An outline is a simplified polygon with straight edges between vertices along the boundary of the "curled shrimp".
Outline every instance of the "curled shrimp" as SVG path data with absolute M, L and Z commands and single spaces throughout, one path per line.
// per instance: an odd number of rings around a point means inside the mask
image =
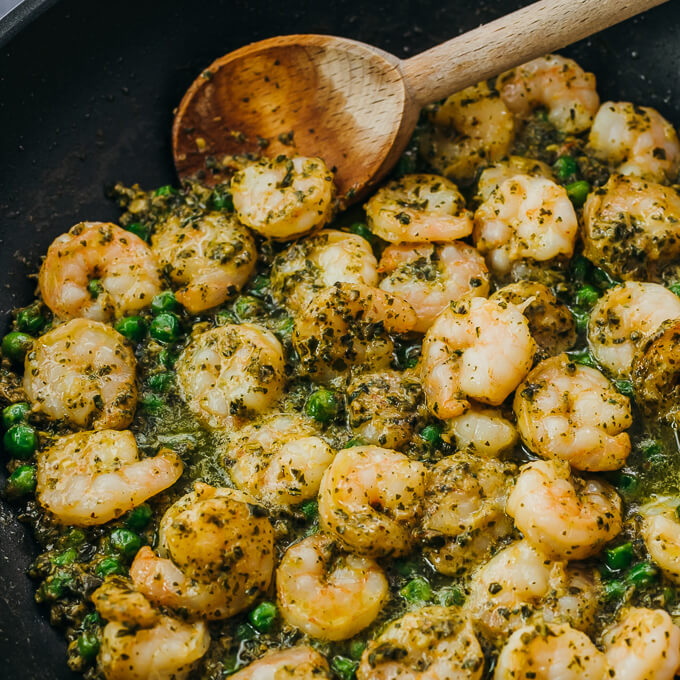
M 505 159 L 495 162 L 481 172 L 477 182 L 476 200 L 481 203 L 487 200 L 491 195 L 505 180 L 510 179 L 517 175 L 527 175 L 533 177 L 542 177 L 554 181 L 554 175 L 550 166 L 543 162 L 535 159 L 516 155 L 512 155 Z
M 402 373 L 390 370 L 364 372 L 353 376 L 347 386 L 347 403 L 348 423 L 354 434 L 364 442 L 388 448 L 397 449 L 409 442 L 413 435 L 417 425 L 422 421 L 425 414 L 422 398 L 422 389 L 418 379 L 409 372 Z
M 480 298 L 472 298 L 453 303 L 439 315 L 426 334 L 422 350 L 420 368 L 428 408 L 435 416 L 444 419 L 461 415 L 468 407 L 470 398 L 492 405 L 500 405 L 519 384 L 531 367 L 535 348 L 526 317 L 513 305 Z
M 297 156 L 291 157 L 279 156 L 273 159 L 265 158 L 247 165 L 232 177 L 231 186 L 234 207 L 239 221 L 269 238 L 284 240 L 295 238 L 322 226 L 329 221 L 332 214 L 334 194 L 333 174 L 320 158 Z
M 275 336 L 265 328 L 252 324 L 232 324 L 215 328 L 197 335 L 183 351 L 177 362 L 177 376 L 181 396 L 195 415 L 210 427 L 215 428 L 225 427 L 233 424 L 236 418 L 249 414 L 263 412 L 278 400 L 283 390 L 285 379 L 283 349 Z
M 571 477 L 566 464 L 550 460 L 532 462 L 523 467 L 507 502 L 506 512 L 514 518 L 516 526 L 533 545 L 551 558 L 573 560 L 584 559 L 597 553 L 605 544 L 619 533 L 622 527 L 621 508 L 621 499 L 608 484 L 595 480 L 587 480 Z
M 604 186 L 589 194 L 583 209 L 583 229 L 584 255 L 596 265 L 603 268 L 614 278 L 627 280 L 645 280 L 656 279 L 665 266 L 673 263 L 680 255 L 680 197 L 674 189 L 632 177 L 612 175 Z
M 479 680 L 484 670 L 484 655 L 469 620 L 453 608 L 430 606 L 409 613 L 391 622 L 377 638 L 369 642 L 357 671 L 358 680 L 456 680 Z
M 513 142 L 515 128 L 513 116 L 497 92 L 491 89 L 487 82 L 480 82 L 450 96 L 440 105 L 433 107 L 428 116 L 433 128 L 425 132 L 420 138 L 420 155 L 439 172 L 455 181 L 466 182 L 473 180 L 479 167 L 492 163 L 507 155 Z
M 134 234 L 113 224 L 96 222 L 84 222 L 73 227 L 69 232 L 58 237 L 50 246 L 39 273 L 39 290 L 45 303 L 58 318 L 65 319 L 82 317 L 98 321 L 107 321 L 121 317 L 128 313 L 134 313 L 149 305 L 153 297 L 161 291 L 160 280 L 154 255 L 144 241 Z
M 134 435 L 129 431 L 100 430 L 81 432 L 57 438 L 51 446 L 37 454 L 37 481 L 36 494 L 40 505 L 53 514 L 61 524 L 84 526 L 103 524 L 118 517 L 175 483 L 183 471 L 183 464 L 177 455 L 169 449 L 163 449 L 155 456 L 140 460 Z
M 673 126 L 653 108 L 637 106 L 629 102 L 613 102 L 609 101 L 602 104 L 595 117 L 588 141 L 591 152 L 598 158 L 610 164 L 620 174 L 638 176 L 652 181 L 664 183 L 676 181 L 680 165 L 680 142 Z
M 588 344 L 597 361 L 615 376 L 629 378 L 635 353 L 649 335 L 655 332 L 664 320 L 680 318 L 680 298 L 660 284 L 634 282 L 630 281 L 608 290 L 596 304 L 591 313 L 588 328 Z
M 423 464 L 394 451 L 373 446 L 359 446 L 345 449 L 339 452 L 324 475 L 319 493 L 319 514 L 321 527 L 332 535 L 349 550 L 368 556 L 399 556 L 407 553 L 413 544 L 413 532 L 421 513 L 425 479 L 425 468 Z
M 512 304 L 520 308 L 528 321 L 530 332 L 539 349 L 538 354 L 543 357 L 551 356 L 569 350 L 575 344 L 577 335 L 573 316 L 567 307 L 561 303 L 547 286 L 541 283 L 532 281 L 520 281 L 505 286 L 494 293 L 490 298 Z
M 454 442 L 458 450 L 486 457 L 494 457 L 511 448 L 518 440 L 518 433 L 516 427 L 497 409 L 470 404 L 469 408 L 462 414 L 447 420 L 441 437 L 449 443 Z
M 585 71 L 573 60 L 557 55 L 547 55 L 528 62 L 499 76 L 496 85 L 504 102 L 512 112 L 519 116 L 526 116 L 536 107 L 546 107 L 548 114 L 548 120 L 560 131 L 571 134 L 579 133 L 589 129 L 600 104 L 594 74 Z
M 298 240 L 275 258 L 272 264 L 270 277 L 272 294 L 282 304 L 295 311 L 304 310 L 312 301 L 317 294 L 325 288 L 339 282 L 376 286 L 378 281 L 377 263 L 369 242 L 361 236 L 330 229 L 325 229 L 315 234 Z
M 567 461 L 574 469 L 592 471 L 616 470 L 623 466 L 631 449 L 630 439 L 625 430 L 633 424 L 629 399 L 618 391 L 597 369 L 571 362 L 567 356 L 563 354 L 543 361 L 535 367 L 517 389 L 513 405 L 519 432 L 526 445 L 535 453 L 543 457 Z
M 469 235 L 472 231 L 472 215 L 465 207 L 465 201 L 455 184 L 441 176 L 428 174 L 416 174 L 405 176 L 388 184 L 377 191 L 364 206 L 370 230 L 386 241 L 393 243 L 408 243 L 430 241 L 449 242 Z
M 593 622 L 598 609 L 600 594 L 597 573 L 567 566 L 565 562 L 550 560 L 527 541 L 522 539 L 506 547 L 475 571 L 471 580 L 470 594 L 464 606 L 477 627 L 485 636 L 494 641 L 505 639 L 509 633 L 532 621 L 567 622 L 580 629 L 587 629 Z
M 130 575 L 136 588 L 154 604 L 184 611 L 191 616 L 213 620 L 227 618 L 245 609 L 270 585 L 274 564 L 274 539 L 272 527 L 264 511 L 248 496 L 232 489 L 215 488 L 197 481 L 194 491 L 185 495 L 167 510 L 159 525 L 158 556 L 146 545 L 138 552 L 130 568 Z
M 642 506 L 638 511 L 642 518 L 641 533 L 650 556 L 668 577 L 676 582 L 680 582 L 680 523 L 677 512 L 678 498 L 671 496 L 655 498 L 650 502 Z
M 135 378 L 136 364 L 134 354 L 122 335 L 106 324 L 86 319 L 74 319 L 54 328 L 35 340 L 25 359 L 24 389 L 35 410 L 54 420 L 65 420 L 75 426 L 96 429 L 112 428 L 119 429 L 127 427 L 133 418 L 137 401 L 137 391 Z
M 388 582 L 381 567 L 372 559 L 338 551 L 335 541 L 325 534 L 317 533 L 289 547 L 282 559 L 276 574 L 278 600 L 284 620 L 308 635 L 325 640 L 338 641 L 352 637 L 371 624 L 379 614 L 383 605 L 389 598 Z
M 183 220 L 176 215 L 170 217 L 155 228 L 151 241 L 151 247 L 164 271 L 174 284 L 179 286 L 175 293 L 177 299 L 190 313 L 195 314 L 221 304 L 241 289 L 254 271 L 257 255 L 254 241 L 248 230 L 234 219 L 217 212 L 211 212 L 195 220 Z
M 137 592 L 122 579 L 109 578 L 91 595 L 99 616 L 108 621 L 104 628 L 98 658 L 98 665 L 106 680 L 182 680 L 186 678 L 197 662 L 208 650 L 211 640 L 209 632 L 204 622 L 187 623 L 176 618 L 162 614 L 152 606 L 141 593 Z
M 226 460 L 231 463 L 230 476 L 237 487 L 268 507 L 285 508 L 316 497 L 323 474 L 333 460 L 334 452 L 323 439 L 318 436 L 318 430 L 312 422 L 298 415 L 273 414 L 254 424 L 250 424 L 233 434 L 227 447 Z
M 608 665 L 605 656 L 584 633 L 574 629 L 567 624 L 552 624 L 536 623 L 521 628 L 513 633 L 500 652 L 494 674 L 494 680 L 602 680 L 607 677 Z
M 406 300 L 416 310 L 417 320 L 414 331 L 425 333 L 439 313 L 451 302 L 466 295 L 486 297 L 489 291 L 489 275 L 484 259 L 473 247 L 461 242 L 455 242 L 438 245 L 430 243 L 391 245 L 384 250 L 379 265 L 379 270 L 384 276 L 379 285 L 381 289 Z
M 410 332 L 416 322 L 416 313 L 406 301 L 381 290 L 360 284 L 338 283 L 321 291 L 312 302 L 295 320 L 292 342 L 299 356 L 301 367 L 304 372 L 323 380 L 332 378 L 343 372 L 351 365 L 367 364 L 375 368 L 384 368 L 391 362 L 394 345 L 389 334 Z
M 680 631 L 667 612 L 661 609 L 629 608 L 622 613 L 619 621 L 605 630 L 602 637 L 606 658 L 611 670 L 611 675 L 618 680 L 673 680 L 680 668 Z
M 422 526 L 424 540 L 426 545 L 425 553 L 429 560 L 439 572 L 449 575 L 457 575 L 465 571 L 468 564 L 480 561 L 490 553 L 500 539 L 512 533 L 512 522 L 505 512 L 505 504 L 512 476 L 516 469 L 515 465 L 460 452 L 442 459 L 429 471 L 425 490 Z
M 292 680 L 330 680 L 331 676 L 327 661 L 323 656 L 310 647 L 302 645 L 283 650 L 270 652 L 229 677 L 233 680 Z
M 551 180 L 543 177 L 524 175 L 516 175 L 501 183 L 475 211 L 473 239 L 478 250 L 487 257 L 487 263 L 492 271 L 502 277 L 512 273 L 513 267 L 525 261 L 548 262 L 556 258 L 572 256 L 578 231 L 578 224 L 575 211 L 565 189 Z

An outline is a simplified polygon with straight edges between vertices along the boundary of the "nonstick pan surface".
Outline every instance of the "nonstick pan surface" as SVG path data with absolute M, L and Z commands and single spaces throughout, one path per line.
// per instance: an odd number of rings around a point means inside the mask
M 405 57 L 529 2 L 452 0 L 390 0 L 321 2 L 249 0 L 203 0 L 199 2 L 127 0 L 105 3 L 88 0 L 29 0 L 0 24 L 0 93 L 0 311 L 4 330 L 11 308 L 30 301 L 40 258 L 53 238 L 81 220 L 116 220 L 118 210 L 105 197 L 105 187 L 119 180 L 150 188 L 175 181 L 170 148 L 171 112 L 194 77 L 216 57 L 249 42 L 279 34 L 306 32 L 337 34 L 368 42 Z M 563 51 L 597 74 L 600 97 L 622 99 L 655 106 L 677 126 L 680 122 L 680 1 L 676 0 Z M 15 680 L 53 680 L 78 677 L 67 671 L 65 642 L 33 600 L 33 585 L 24 573 L 37 552 L 35 543 L 7 505 L 0 501 L 0 678 Z

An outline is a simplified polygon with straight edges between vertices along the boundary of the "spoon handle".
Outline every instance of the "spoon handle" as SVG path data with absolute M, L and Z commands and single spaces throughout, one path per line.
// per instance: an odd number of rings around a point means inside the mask
M 541 0 L 401 62 L 400 68 L 410 92 L 420 105 L 430 103 L 527 61 L 558 49 L 667 1 L 663 0 Z

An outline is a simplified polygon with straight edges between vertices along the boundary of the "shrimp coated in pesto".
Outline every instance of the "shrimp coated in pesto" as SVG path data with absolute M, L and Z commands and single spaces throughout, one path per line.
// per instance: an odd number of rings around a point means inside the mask
M 287 649 L 269 652 L 230 677 L 234 680 L 330 680 L 331 676 L 327 661 L 321 654 L 310 647 L 301 645 Z

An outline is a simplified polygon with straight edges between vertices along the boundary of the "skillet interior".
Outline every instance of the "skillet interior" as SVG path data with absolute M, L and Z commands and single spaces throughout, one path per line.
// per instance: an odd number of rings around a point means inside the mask
M 170 148 L 171 111 L 197 73 L 214 58 L 245 43 L 278 34 L 297 32 L 331 33 L 364 40 L 404 57 L 528 3 L 515 0 L 439 0 L 372 0 L 368 2 L 345 0 L 311 5 L 303 0 L 222 0 L 147 2 L 123 0 L 108 4 L 81 0 L 62 0 L 15 37 L 0 52 L 0 310 L 4 329 L 10 309 L 30 300 L 34 283 L 26 275 L 34 273 L 51 239 L 81 220 L 115 220 L 119 212 L 104 196 L 103 187 L 117 180 L 152 187 L 175 181 Z M 680 89 L 675 90 L 680 64 L 680 3 L 670 3 L 564 51 L 597 75 L 600 97 L 631 100 L 654 106 L 675 124 L 680 124 Z M 34 588 L 24 572 L 36 553 L 35 544 L 4 502 L 0 506 L 0 676 L 16 680 L 77 678 L 66 669 L 65 643 L 33 601 Z

